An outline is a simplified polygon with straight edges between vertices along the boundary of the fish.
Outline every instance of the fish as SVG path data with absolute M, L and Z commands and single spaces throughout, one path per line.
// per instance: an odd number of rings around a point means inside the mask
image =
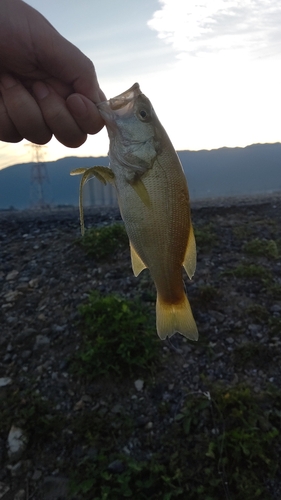
M 71 172 L 71 175 L 83 174 L 80 185 L 80 218 L 82 234 L 84 230 L 82 194 L 83 186 L 88 179 L 94 176 L 105 184 L 109 182 L 115 186 L 121 215 L 129 238 L 132 268 L 136 278 L 145 268 L 149 269 L 157 291 L 156 308 L 156 329 L 159 337 L 163 340 L 172 336 L 177 332 L 189 339 L 198 340 L 198 331 L 186 293 L 183 278 L 183 268 L 191 280 L 196 270 L 196 244 L 191 219 L 188 185 L 180 160 L 164 128 L 160 122 L 149 99 L 141 92 L 139 84 L 135 83 L 131 88 L 117 96 L 97 104 L 100 114 L 105 122 L 109 138 L 109 167 L 95 166 L 87 168 L 79 168 Z

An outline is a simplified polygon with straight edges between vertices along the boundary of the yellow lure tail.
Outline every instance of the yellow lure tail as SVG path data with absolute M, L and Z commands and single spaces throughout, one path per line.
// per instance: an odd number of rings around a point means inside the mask
M 70 172 L 70 175 L 83 175 L 80 182 L 79 195 L 79 205 L 80 219 L 81 233 L 83 237 L 85 230 L 84 221 L 83 198 L 83 186 L 88 180 L 94 176 L 101 182 L 102 182 L 105 186 L 107 182 L 113 182 L 114 178 L 114 174 L 109 167 L 99 166 L 93 166 L 95 167 L 83 168 L 78 168 Z

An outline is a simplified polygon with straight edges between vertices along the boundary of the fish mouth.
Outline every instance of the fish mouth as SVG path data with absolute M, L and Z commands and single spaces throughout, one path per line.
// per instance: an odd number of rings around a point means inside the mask
M 125 118 L 131 115 L 134 107 L 135 99 L 142 94 L 138 83 L 135 83 L 134 85 L 124 92 L 117 96 L 101 103 L 97 104 L 97 106 L 101 114 L 107 125 L 112 124 L 116 118 L 120 117 Z

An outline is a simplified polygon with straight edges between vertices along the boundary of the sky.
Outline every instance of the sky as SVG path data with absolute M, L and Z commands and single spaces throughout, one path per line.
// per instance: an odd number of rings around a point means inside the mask
M 244 147 L 251 144 L 281 142 L 280 118 L 281 114 L 281 0 L 119 0 L 115 2 L 109 0 L 28 0 L 26 1 L 44 15 L 60 33 L 77 46 L 94 62 L 100 85 L 108 98 L 114 97 L 138 82 L 142 90 L 150 100 L 159 118 L 169 135 L 176 150 L 216 149 L 222 147 Z M 85 144 L 76 149 L 67 148 L 53 138 L 42 150 L 42 157 L 47 161 L 69 156 L 95 156 L 108 155 L 108 138 L 105 128 L 100 133 L 89 137 Z M 32 152 L 26 140 L 16 144 L 0 143 L 0 168 L 32 160 Z

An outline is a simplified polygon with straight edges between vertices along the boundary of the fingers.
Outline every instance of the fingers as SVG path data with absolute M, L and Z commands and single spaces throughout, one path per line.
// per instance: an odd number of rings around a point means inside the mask
M 52 131 L 56 138 L 63 144 L 68 147 L 78 147 L 84 143 L 87 137 L 87 135 L 79 126 L 68 110 L 64 99 L 57 94 L 52 88 L 52 87 L 42 82 L 35 82 L 33 86 L 33 91 L 45 121 L 48 126 Z
M 51 138 L 52 134 L 45 122 L 39 107 L 34 99 L 21 83 L 8 74 L 1 75 L 0 84 L 1 95 L 2 95 L 0 106 L 0 139 L 9 142 L 18 142 L 23 138 L 38 144 L 46 144 Z
M 23 138 L 38 144 L 47 144 L 53 135 L 63 144 L 68 147 L 78 147 L 84 143 L 88 134 L 94 134 L 100 131 L 104 124 L 96 105 L 82 94 L 69 94 L 71 90 L 68 86 L 54 80 L 50 84 L 39 81 L 35 82 L 29 91 L 17 80 L 9 74 L 1 75 L 0 82 L 0 140 L 7 142 L 18 142 Z
M 22 137 L 17 130 L 10 118 L 7 112 L 5 105 L 1 96 L 0 97 L 0 139 L 1 141 L 14 143 L 18 142 L 22 140 Z
M 95 104 L 84 96 L 80 94 L 73 94 L 68 97 L 66 101 L 67 107 L 71 114 L 75 119 L 76 122 L 83 131 L 90 134 L 95 134 L 101 130 L 104 125 L 104 121 L 103 121 L 99 112 Z

